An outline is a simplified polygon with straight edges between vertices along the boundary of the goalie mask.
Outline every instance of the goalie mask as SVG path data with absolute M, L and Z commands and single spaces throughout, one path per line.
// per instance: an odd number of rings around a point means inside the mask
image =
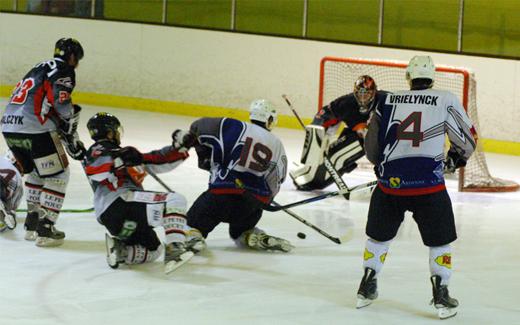
M 354 96 L 360 107 L 359 111 L 364 114 L 368 113 L 370 109 L 370 105 L 374 99 L 377 89 L 376 84 L 373 78 L 367 75 L 362 75 L 355 81 L 354 88 Z
M 113 115 L 109 113 L 104 112 L 100 112 L 92 116 L 87 123 L 87 128 L 89 131 L 91 138 L 95 141 L 103 140 L 105 139 L 113 142 L 119 145 L 120 143 L 120 139 L 123 133 L 123 129 L 119 120 Z M 108 139 L 109 132 L 112 132 L 112 139 Z
M 259 99 L 253 101 L 250 106 L 250 120 L 260 122 L 265 125 L 265 129 L 272 130 L 277 122 L 277 114 L 276 110 L 272 104 L 268 101 L 264 99 Z
M 435 66 L 431 57 L 429 56 L 415 56 L 410 60 L 406 70 L 406 78 L 411 87 L 411 82 L 415 79 L 427 79 L 431 80 L 430 89 L 433 85 L 435 73 Z

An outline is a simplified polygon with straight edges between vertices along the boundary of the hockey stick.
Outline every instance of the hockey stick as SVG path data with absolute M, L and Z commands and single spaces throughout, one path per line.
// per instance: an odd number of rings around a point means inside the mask
M 152 171 L 147 167 L 145 167 L 146 172 L 160 184 L 165 189 L 169 192 L 175 192 L 165 183 Z
M 341 244 L 341 242 L 340 238 L 336 237 L 333 236 L 324 231 L 306 220 L 295 213 L 285 208 L 274 201 L 272 201 L 272 204 L 276 207 L 280 207 L 280 209 L 302 223 L 311 228 L 325 237 L 337 244 Z
M 276 204 L 278 205 L 267 205 L 262 208 L 267 211 L 274 212 L 290 208 L 297 206 L 306 204 L 341 195 L 350 197 L 350 195 L 353 191 L 360 190 L 373 187 L 373 186 L 377 185 L 377 181 L 372 181 L 367 183 L 358 185 L 353 187 L 346 190 L 340 190 L 326 193 L 313 197 L 302 200 L 288 204 L 284 205 Z
M 348 193 L 348 187 L 330 161 L 327 156 L 324 156 L 324 165 L 330 175 L 340 191 L 345 191 L 345 193 Z M 305 130 L 305 126 L 302 120 L 292 105 L 287 96 L 283 93 L 282 97 L 285 101 L 297 119 L 304 130 Z M 349 200 L 349 195 L 346 194 L 342 194 L 346 200 Z

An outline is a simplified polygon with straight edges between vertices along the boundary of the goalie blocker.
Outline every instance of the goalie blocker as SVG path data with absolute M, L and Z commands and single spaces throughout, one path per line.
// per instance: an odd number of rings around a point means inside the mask
M 306 191 L 324 188 L 335 182 L 328 172 L 324 164 L 324 157 L 326 156 L 340 175 L 351 172 L 357 167 L 356 161 L 364 156 L 364 149 L 356 133 L 348 129 L 344 130 L 337 140 L 329 144 L 330 140 L 325 131 L 324 127 L 316 125 L 309 125 L 305 127 L 306 131 L 306 135 L 300 164 L 297 164 L 296 168 L 289 172 L 289 174 L 298 190 L 302 190 Z

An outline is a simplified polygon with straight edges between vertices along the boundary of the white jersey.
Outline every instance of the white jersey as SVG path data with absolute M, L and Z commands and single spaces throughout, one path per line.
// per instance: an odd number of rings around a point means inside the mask
M 443 172 L 445 153 L 444 154 L 445 134 L 447 134 L 451 145 L 451 150 L 455 151 L 465 160 L 469 159 L 476 146 L 476 134 L 472 123 L 457 97 L 452 92 L 441 90 L 426 89 L 418 90 L 402 91 L 387 95 L 383 106 L 377 108 L 369 126 L 369 133 L 365 141 L 367 156 L 377 167 L 379 182 L 385 192 L 398 195 L 417 195 L 431 193 L 445 189 Z
M 202 145 L 197 150 L 199 157 L 199 166 L 209 170 L 211 174 L 209 184 L 210 192 L 224 194 L 239 193 L 246 191 L 253 193 L 260 200 L 267 202 L 277 194 L 286 176 L 287 168 L 287 160 L 284 148 L 280 140 L 270 132 L 257 125 L 243 122 L 229 118 L 203 118 L 194 122 L 191 126 L 190 131 L 197 136 L 198 140 Z M 203 148 L 207 148 L 206 153 Z
M 7 212 L 14 214 L 20 203 L 23 194 L 22 177 L 18 170 L 9 160 L 4 157 L 0 157 L 0 187 L 1 199 L 4 206 Z

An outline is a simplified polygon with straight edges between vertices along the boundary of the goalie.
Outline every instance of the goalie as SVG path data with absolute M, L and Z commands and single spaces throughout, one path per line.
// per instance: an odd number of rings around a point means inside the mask
M 324 166 L 324 156 L 328 158 L 339 175 L 350 172 L 357 167 L 356 161 L 364 156 L 363 142 L 367 129 L 367 121 L 371 112 L 379 104 L 380 99 L 388 92 L 378 91 L 374 79 L 367 75 L 362 75 L 354 82 L 354 89 L 352 93 L 341 96 L 322 108 L 315 116 L 311 124 L 306 127 L 306 135 L 300 164 L 293 170 L 289 174 L 298 190 L 307 191 L 324 188 L 333 183 L 333 179 Z M 336 141 L 331 142 L 330 137 L 335 134 L 341 122 L 345 122 L 345 127 Z

